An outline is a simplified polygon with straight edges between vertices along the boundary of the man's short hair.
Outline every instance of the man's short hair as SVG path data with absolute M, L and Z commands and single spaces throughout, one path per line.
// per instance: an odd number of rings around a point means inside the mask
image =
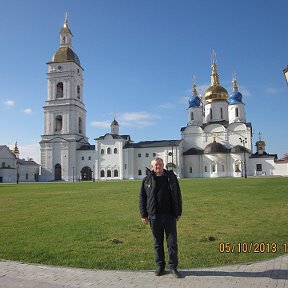
M 155 157 L 151 162 L 151 166 L 153 166 L 155 162 L 160 161 L 163 163 L 164 163 L 163 159 L 159 157 Z

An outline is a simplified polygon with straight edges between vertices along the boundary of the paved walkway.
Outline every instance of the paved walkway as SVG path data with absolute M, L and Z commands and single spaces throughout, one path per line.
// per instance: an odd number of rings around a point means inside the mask
M 175 279 L 167 272 L 165 276 L 158 277 L 154 275 L 154 271 L 142 271 L 138 272 L 126 271 L 112 271 L 90 270 L 75 268 L 69 268 L 39 265 L 24 264 L 10 261 L 0 260 L 0 288 L 6 288 L 77 288 L 75 287 L 84 288 L 88 287 L 107 288 L 113 287 L 122 288 L 143 288 L 147 287 L 160 288 L 165 288 L 169 287 L 178 288 L 186 287 L 193 288 L 207 288 L 211 287 L 216 288 L 232 288 L 237 287 L 250 288 L 267 287 L 272 288 L 277 287 L 288 287 L 288 254 L 271 260 L 249 264 L 234 265 L 212 268 L 181 270 L 184 278 L 180 279 Z

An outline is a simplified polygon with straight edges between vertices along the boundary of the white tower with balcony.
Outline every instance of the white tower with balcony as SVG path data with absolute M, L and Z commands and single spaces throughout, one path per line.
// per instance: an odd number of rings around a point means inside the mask
M 48 92 L 47 99 L 44 106 L 44 133 L 41 137 L 41 167 L 42 165 L 41 178 L 44 181 L 51 181 L 60 180 L 71 181 L 75 173 L 81 168 L 77 167 L 76 154 L 77 149 L 89 142 L 86 136 L 86 112 L 83 100 L 83 80 L 82 76 L 83 70 L 78 57 L 72 49 L 72 34 L 68 25 L 67 15 L 64 24 L 60 32 L 60 46 L 54 55 L 51 61 L 47 63 L 48 67 L 47 79 L 48 81 Z

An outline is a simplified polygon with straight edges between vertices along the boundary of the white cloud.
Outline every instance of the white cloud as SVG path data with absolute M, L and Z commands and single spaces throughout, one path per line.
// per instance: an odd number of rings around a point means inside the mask
M 272 95 L 275 95 L 283 93 L 283 88 L 268 87 L 265 89 L 265 93 Z
M 92 121 L 91 124 L 92 127 L 104 128 L 108 128 L 110 126 L 111 122 L 112 121 Z
M 8 107 L 11 107 L 15 105 L 15 102 L 12 100 L 7 100 L 3 102 L 4 105 Z
M 145 112 L 129 112 L 125 113 L 121 115 L 120 116 L 121 119 L 125 121 L 137 121 L 145 119 L 149 119 L 151 117 L 149 113 Z
M 188 106 L 188 103 L 189 99 L 192 95 L 192 88 L 185 90 L 183 94 L 188 96 L 182 96 L 178 97 L 178 103 Z M 196 85 L 197 94 L 200 98 L 202 95 L 203 99 L 206 91 L 210 86 L 210 84 L 204 84 L 197 86 Z
M 140 111 L 142 112 L 134 112 L 118 113 L 116 119 L 119 123 L 120 126 L 124 126 L 137 127 L 141 128 L 144 127 L 155 125 L 155 119 L 157 119 L 162 118 L 158 115 L 152 114 L 146 112 Z M 91 124 L 92 127 L 105 128 L 109 128 L 111 124 L 112 120 L 108 121 L 92 121 Z
M 188 106 L 188 101 L 190 97 L 191 96 L 181 96 L 183 97 L 179 97 L 178 102 L 181 104 Z
M 127 126 L 140 127 L 144 127 L 151 126 L 155 124 L 155 121 L 153 120 L 161 118 L 159 115 L 152 114 L 145 112 L 128 112 L 121 115 L 120 113 L 119 118 L 119 124 L 122 123 L 122 125 Z
M 31 114 L 32 113 L 32 109 L 30 108 L 25 108 L 27 109 L 23 109 L 22 112 L 26 114 Z
M 239 92 L 243 95 L 244 99 L 244 103 L 245 101 L 245 97 L 249 97 L 253 95 L 252 94 L 248 88 L 244 86 L 240 85 L 238 88 Z
M 38 144 L 28 144 L 26 145 L 18 145 L 19 150 L 20 154 L 19 158 L 22 159 L 26 159 L 31 158 L 36 162 L 39 164 L 40 164 L 40 145 Z
M 165 103 L 159 106 L 160 108 L 165 109 L 171 109 L 175 107 L 175 104 L 168 102 L 169 103 Z

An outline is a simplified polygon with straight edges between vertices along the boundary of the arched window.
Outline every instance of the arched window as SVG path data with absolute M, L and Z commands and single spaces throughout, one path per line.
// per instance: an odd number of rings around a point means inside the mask
M 81 180 L 85 181 L 93 179 L 92 178 L 92 171 L 90 167 L 86 166 L 84 167 L 83 167 L 80 173 L 81 173 Z
M 211 110 L 210 108 L 210 118 L 212 121 L 213 117 L 212 108 Z
M 111 177 L 111 170 L 107 170 L 107 177 Z
M 117 148 L 114 148 L 114 154 L 117 154 L 118 153 Z
M 239 109 L 237 107 L 235 110 L 235 117 L 239 117 Z
M 241 172 L 240 167 L 240 162 L 238 161 L 236 162 L 235 163 L 235 172 Z
M 100 177 L 105 177 L 105 171 L 103 170 L 101 170 L 100 175 Z
M 189 173 L 192 173 L 193 169 L 192 171 L 192 166 L 190 166 L 189 169 Z
M 190 120 L 194 120 L 194 113 L 192 111 L 190 114 Z
M 105 153 L 104 149 L 101 149 L 101 155 L 104 155 Z
M 118 169 L 114 170 L 114 177 L 118 177 L 118 170 L 116 170 Z
M 60 81 L 57 85 L 56 98 L 63 98 L 63 83 L 61 82 Z
M 83 118 L 79 117 L 78 126 L 80 135 L 82 132 L 82 119 Z
M 204 172 L 207 172 L 208 170 L 206 165 L 204 168 Z
M 80 99 L 80 94 L 81 90 L 79 84 L 77 87 L 77 98 Z
M 212 163 L 212 172 L 216 172 L 216 167 L 215 163 Z
M 55 121 L 56 119 L 55 123 L 56 121 L 55 126 L 55 131 L 62 131 L 62 117 L 61 115 L 57 115 Z
M 223 108 L 220 108 L 220 111 L 221 119 L 223 119 Z
M 56 180 L 61 180 L 62 179 L 61 170 L 61 166 L 58 162 L 55 166 L 55 180 L 58 181 Z
M 107 149 L 107 154 L 111 154 L 111 148 L 109 146 Z

